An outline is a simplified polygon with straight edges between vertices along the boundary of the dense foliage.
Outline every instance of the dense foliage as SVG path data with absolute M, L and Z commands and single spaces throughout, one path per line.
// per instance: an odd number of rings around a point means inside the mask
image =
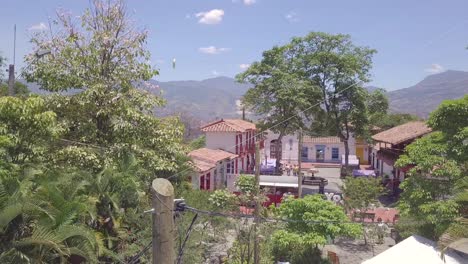
M 25 75 L 29 81 L 34 81 L 47 91 L 74 91 L 68 95 L 56 94 L 42 96 L 0 97 L 0 263 L 9 263 L 128 262 L 151 241 L 150 216 L 142 213 L 150 207 L 148 192 L 151 180 L 156 177 L 181 176 L 171 178 L 177 182 L 184 176 L 187 168 L 182 125 L 175 117 L 155 118 L 154 107 L 163 105 L 163 100 L 139 88 L 157 73 L 146 63 L 150 55 L 145 48 L 147 32 L 137 30 L 130 22 L 122 1 L 93 1 L 90 8 L 80 17 L 60 10 L 51 30 L 39 32 L 32 37 L 33 52 L 25 58 L 28 64 Z M 34 54 L 40 51 L 46 55 L 39 58 Z M 148 260 L 148 255 L 142 255 L 141 261 Z
M 362 232 L 360 225 L 349 223 L 349 219 L 346 215 L 342 207 L 336 205 L 332 202 L 325 200 L 319 195 L 310 195 L 300 199 L 286 199 L 278 209 L 278 216 L 288 220 L 285 224 L 285 228 L 281 230 L 277 230 L 272 234 L 273 248 L 273 254 L 276 260 L 280 260 L 285 259 L 294 261 L 291 263 L 304 263 L 300 259 L 311 259 L 314 257 L 320 259 L 320 250 L 317 249 L 318 245 L 325 245 L 329 239 L 333 239 L 340 236 L 355 237 L 359 236 Z
M 418 221 L 414 226 L 402 226 L 403 231 L 410 233 L 418 233 L 437 240 L 445 231 L 458 230 L 455 226 L 468 228 L 463 217 L 468 217 L 467 211 L 468 199 L 468 175 L 467 164 L 468 146 L 466 142 L 468 127 L 468 95 L 461 99 L 444 101 L 430 116 L 428 123 L 436 132 L 418 140 L 406 147 L 406 154 L 401 156 L 396 165 L 401 167 L 406 166 L 413 166 L 401 186 L 403 192 L 399 204 L 402 216 Z

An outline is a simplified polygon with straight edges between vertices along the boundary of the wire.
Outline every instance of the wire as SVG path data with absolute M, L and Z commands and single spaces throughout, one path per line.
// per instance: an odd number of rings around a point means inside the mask
M 194 224 L 198 217 L 198 213 L 196 213 L 192 220 L 190 225 L 187 231 L 185 238 L 181 247 L 179 251 L 177 262 L 177 264 L 180 264 L 182 260 L 182 256 L 183 256 L 186 243 L 190 235 Z
M 133 257 L 132 258 L 128 263 L 129 264 L 136 264 L 140 257 L 144 254 L 150 249 L 152 245 L 152 241 L 150 241 L 146 247 L 135 256 Z

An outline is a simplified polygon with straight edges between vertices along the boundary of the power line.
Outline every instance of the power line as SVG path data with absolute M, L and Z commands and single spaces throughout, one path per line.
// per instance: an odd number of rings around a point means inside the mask
M 139 252 L 136 256 L 132 257 L 128 263 L 129 264 L 136 264 L 137 262 L 140 258 L 142 256 L 150 249 L 152 245 L 152 241 L 150 241 L 144 249 Z
M 179 251 L 177 262 L 177 264 L 180 264 L 182 260 L 182 257 L 184 253 L 186 242 L 187 242 L 190 235 L 192 231 L 193 227 L 194 224 L 198 217 L 198 212 L 193 218 L 189 227 L 186 233 L 186 235 L 181 247 Z

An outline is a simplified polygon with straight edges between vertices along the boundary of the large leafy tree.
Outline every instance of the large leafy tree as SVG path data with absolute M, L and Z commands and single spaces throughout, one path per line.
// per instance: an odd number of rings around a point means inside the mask
M 337 135 L 345 143 L 345 165 L 348 165 L 349 146 L 348 141 L 353 133 L 358 136 L 366 133 L 369 121 L 366 102 L 367 92 L 361 85 L 369 81 L 370 71 L 372 64 L 372 57 L 376 50 L 354 45 L 349 35 L 338 34 L 334 35 L 321 32 L 312 32 L 305 36 L 294 38 L 291 43 L 293 53 L 296 54 L 294 66 L 294 70 L 311 83 L 310 88 L 318 91 L 321 95 L 319 100 L 309 96 L 310 104 L 320 104 L 321 108 L 314 112 L 314 129 L 324 133 Z
M 409 175 L 402 184 L 403 193 L 400 200 L 399 206 L 402 216 L 421 221 L 413 230 L 434 239 L 439 238 L 446 230 L 460 230 L 456 226 L 463 227 L 467 230 L 466 221 L 468 204 L 467 160 L 468 148 L 466 142 L 468 127 L 468 122 L 466 118 L 468 114 L 468 95 L 461 99 L 444 101 L 430 116 L 427 124 L 437 131 L 410 144 L 406 149 L 406 154 L 401 156 L 396 165 L 400 167 L 407 166 L 414 166 L 409 172 Z
M 269 129 L 278 134 L 276 149 L 279 149 L 283 136 L 294 133 L 300 128 L 304 127 L 304 117 L 307 116 L 304 112 L 311 112 L 307 98 L 317 98 L 317 94 L 313 90 L 309 89 L 309 84 L 307 80 L 301 78 L 296 72 L 292 71 L 293 58 L 297 54 L 293 54 L 290 45 L 275 47 L 264 52 L 261 61 L 253 63 L 247 70 L 237 76 L 238 81 L 252 84 L 253 88 L 249 89 L 243 98 L 243 104 L 261 118 L 258 126 L 264 130 Z M 279 168 L 279 163 L 281 159 L 281 153 L 277 152 L 277 164 L 276 168 Z
M 153 88 L 146 81 L 158 73 L 147 62 L 151 56 L 145 48 L 148 32 L 138 30 L 131 22 L 122 1 L 96 1 L 76 21 L 76 17 L 67 12 L 59 11 L 52 30 L 38 33 L 31 40 L 34 52 L 25 57 L 28 64 L 25 75 L 27 80 L 36 82 L 44 89 L 50 91 L 67 91 L 79 88 L 79 92 L 69 96 L 56 95 L 48 98 L 49 107 L 58 114 L 58 118 L 66 130 L 63 137 L 68 146 L 60 149 L 57 161 L 69 164 L 82 164 L 84 168 L 98 170 L 102 169 L 104 164 L 110 164 L 127 152 L 133 153 L 141 164 L 154 173 L 172 173 L 177 170 L 182 151 L 181 143 L 183 131 L 180 122 L 173 118 L 156 118 L 153 113 L 154 109 L 164 103 L 162 99 L 147 92 Z M 38 60 L 35 55 L 38 51 L 47 54 Z

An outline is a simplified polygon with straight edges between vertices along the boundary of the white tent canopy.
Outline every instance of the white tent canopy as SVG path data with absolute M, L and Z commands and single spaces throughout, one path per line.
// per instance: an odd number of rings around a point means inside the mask
M 449 251 L 444 254 L 445 262 L 441 258 L 441 253 L 437 250 L 436 243 L 433 241 L 417 235 L 413 235 L 390 248 L 369 260 L 363 262 L 362 264 L 419 264 L 417 263 L 426 264 L 464 264 L 468 263 L 468 260 L 463 260 L 460 256 L 453 252 Z

